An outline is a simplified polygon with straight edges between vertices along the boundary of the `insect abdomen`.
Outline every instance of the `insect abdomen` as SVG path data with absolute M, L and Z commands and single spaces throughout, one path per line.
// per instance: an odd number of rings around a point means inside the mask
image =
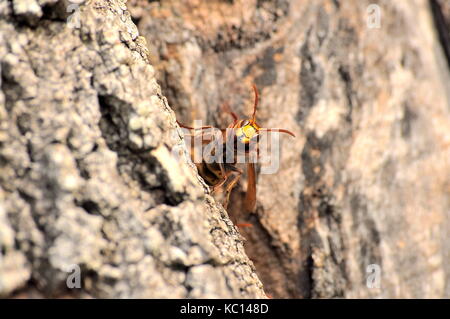
M 223 180 L 222 172 L 218 163 L 207 163 L 203 162 L 199 164 L 196 164 L 198 171 L 200 175 L 210 187 L 218 184 L 219 182 Z

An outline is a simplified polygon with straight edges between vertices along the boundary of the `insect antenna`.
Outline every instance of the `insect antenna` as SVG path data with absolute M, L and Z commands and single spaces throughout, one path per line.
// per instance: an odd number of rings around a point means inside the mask
M 238 120 L 238 117 L 236 113 L 231 110 L 230 105 L 226 102 L 224 102 L 221 107 L 222 111 L 229 114 L 233 117 L 234 122 L 235 124 Z
M 256 118 L 256 114 L 257 108 L 259 97 L 258 90 L 255 84 L 252 85 L 254 92 L 255 96 L 254 101 L 254 107 L 252 117 L 252 123 L 254 123 Z
M 284 129 L 272 128 L 261 128 L 260 131 L 267 131 L 265 132 L 269 131 L 285 133 L 291 135 L 292 137 L 296 137 L 295 134 L 289 131 Z
M 185 125 L 181 123 L 177 120 L 176 121 L 177 123 L 180 127 L 192 130 L 200 130 L 214 128 L 211 126 L 204 126 L 196 128 Z

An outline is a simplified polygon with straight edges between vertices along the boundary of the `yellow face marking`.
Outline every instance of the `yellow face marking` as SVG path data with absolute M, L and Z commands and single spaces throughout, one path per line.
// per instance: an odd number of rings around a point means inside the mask
M 249 143 L 249 142 L 252 138 L 258 134 L 258 129 L 260 128 L 255 124 L 257 123 L 250 123 L 241 127 L 236 130 L 236 134 L 242 143 Z
M 245 136 L 249 138 L 252 138 L 255 133 L 256 133 L 256 129 L 251 125 L 250 124 L 245 126 L 242 129 Z

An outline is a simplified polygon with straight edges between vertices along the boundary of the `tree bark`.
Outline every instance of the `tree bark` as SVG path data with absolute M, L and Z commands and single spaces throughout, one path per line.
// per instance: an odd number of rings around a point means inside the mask
M 96 0 L 69 7 L 75 3 L 54 0 L 34 1 L 1 1 L 0 8 L 0 51 L 1 73 L 0 108 L 0 295 L 4 297 L 50 297 L 193 298 L 259 298 L 265 295 L 252 263 L 244 253 L 242 238 L 224 211 L 205 191 L 205 187 L 187 156 L 181 132 L 155 78 L 155 71 L 149 60 L 145 39 L 140 37 L 123 0 Z M 80 273 L 81 289 L 76 289 L 78 269 Z
M 267 295 L 284 298 L 369 297 L 450 298 L 450 79 L 445 26 L 450 16 L 445 1 L 410 0 L 397 2 L 360 0 L 266 0 L 152 1 L 92 0 L 79 4 L 62 0 L 9 0 L 0 2 L 0 296 L 14 297 L 263 298 Z M 261 98 L 256 120 L 264 127 L 279 127 L 293 131 L 298 137 L 281 136 L 280 169 L 274 174 L 257 174 L 257 211 L 244 214 L 245 179 L 233 192 L 228 213 L 212 196 L 190 160 L 174 117 L 187 124 L 196 119 L 223 128 L 231 119 L 219 108 L 225 101 L 244 119 L 252 112 L 252 82 L 259 87 Z M 72 289 L 78 270 L 82 288 Z M 252 227 L 237 229 L 233 224 L 248 222 Z M 381 12 L 379 26 L 373 19 L 377 9 Z
M 243 229 L 246 252 L 254 263 L 267 293 L 275 297 L 291 298 L 306 297 L 450 297 L 450 291 L 450 199 L 450 76 L 443 49 L 447 43 L 440 42 L 431 3 L 425 0 L 391 1 L 365 1 L 299 0 L 235 1 L 185 1 L 165 0 L 149 2 L 130 1 L 130 11 L 142 35 L 146 37 L 162 89 L 180 120 L 188 124 L 196 118 L 204 123 L 224 127 L 231 119 L 221 112 L 220 105 L 227 101 L 242 119 L 251 113 L 252 98 L 251 84 L 255 82 L 261 92 L 261 102 L 257 117 L 263 127 L 280 127 L 294 131 L 298 138 L 282 138 L 281 168 L 276 174 L 257 176 L 258 201 L 256 214 L 242 213 L 245 181 L 233 195 L 229 214 L 235 222 L 250 222 L 254 227 Z M 381 272 L 380 289 L 371 285 L 373 265 L 379 265 Z M 379 26 L 372 20 L 376 9 L 381 13 Z M 449 17 L 444 1 L 439 1 L 444 17 Z

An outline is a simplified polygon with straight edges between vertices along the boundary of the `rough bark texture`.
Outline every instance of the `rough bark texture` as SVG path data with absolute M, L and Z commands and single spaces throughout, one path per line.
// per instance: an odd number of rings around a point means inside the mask
M 71 13 L 79 14 L 79 29 L 67 24 L 69 2 L 62 0 L 0 1 L 0 296 L 165 297 L 265 297 L 264 291 L 274 297 L 450 297 L 450 76 L 445 54 L 445 26 L 450 17 L 446 0 L 371 1 L 367 0 L 191 0 L 129 1 L 111 0 L 87 1 Z M 228 213 L 212 198 L 187 157 L 172 107 L 181 121 L 188 123 L 195 118 L 222 127 L 231 120 L 218 109 L 224 101 L 243 117 L 251 112 L 251 83 L 260 89 L 259 123 L 266 127 L 282 127 L 296 132 L 297 138 L 282 137 L 281 169 L 274 175 L 258 175 L 257 211 L 251 215 L 241 213 L 245 181 L 234 191 Z M 381 266 L 381 288 L 366 287 L 367 268 L 371 263 Z M 81 266 L 82 289 L 67 289 L 66 282 L 72 264 Z M 381 28 L 367 28 L 368 6 L 373 2 L 381 8 Z M 254 225 L 238 232 L 231 220 Z M 179 150 L 180 163 L 172 150 Z
M 181 132 L 175 122 L 175 117 L 157 83 L 144 38 L 140 37 L 123 0 L 89 1 L 71 10 L 80 21 L 79 28 L 70 28 L 67 22 L 66 2 L 49 0 L 39 1 L 12 0 L 0 2 L 0 51 L 1 73 L 0 108 L 0 296 L 50 296 L 183 298 L 218 297 L 266 297 L 252 263 L 245 254 L 241 237 L 223 209 L 212 200 L 187 157 Z M 75 264 L 81 267 L 82 289 L 68 289 L 65 283 Z M 172 149 L 180 149 L 181 162 L 177 161 Z
M 254 227 L 241 230 L 247 239 L 245 247 L 268 293 L 275 297 L 450 297 L 450 106 L 449 71 L 438 35 L 429 0 L 391 1 L 274 0 L 260 1 L 188 1 L 163 0 L 151 2 L 130 1 L 130 11 L 142 35 L 146 37 L 162 89 L 180 120 L 188 123 L 196 118 L 221 127 L 231 120 L 220 112 L 220 105 L 226 101 L 242 116 L 251 113 L 251 83 L 255 82 L 261 91 L 261 105 L 257 116 L 264 127 L 281 127 L 294 131 L 298 137 L 294 140 L 283 138 L 281 169 L 276 175 L 258 175 L 258 204 L 256 214 L 242 215 L 242 202 L 245 182 L 233 196 L 229 213 L 235 221 L 252 223 Z M 380 290 L 366 287 L 367 268 L 371 263 L 380 265 L 382 273 Z M 381 9 L 381 28 L 368 28 L 368 5 L 375 2 Z M 449 17 L 446 0 L 440 2 L 443 16 Z

